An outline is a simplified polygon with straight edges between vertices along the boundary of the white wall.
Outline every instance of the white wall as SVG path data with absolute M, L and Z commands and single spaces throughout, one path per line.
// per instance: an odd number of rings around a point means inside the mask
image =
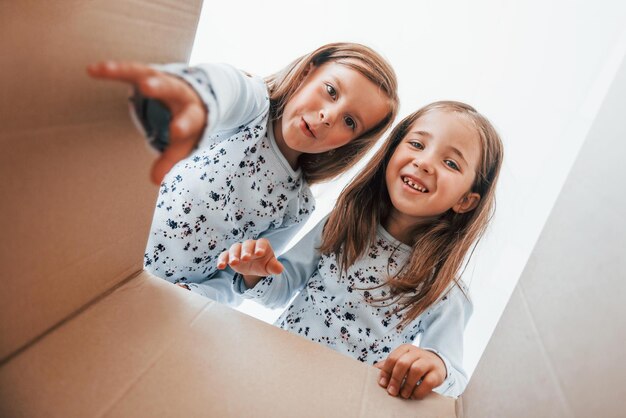
M 498 0 L 401 2 L 389 0 L 384 2 L 367 0 L 300 2 L 277 0 L 265 2 L 238 0 L 217 3 L 206 0 L 191 59 L 192 63 L 211 61 L 228 62 L 250 72 L 266 75 L 279 69 L 295 58 L 327 42 L 350 41 L 365 43 L 382 53 L 396 69 L 400 83 L 401 117 L 432 101 L 446 99 L 465 101 L 474 106 L 491 120 L 501 133 L 505 146 L 505 161 L 498 190 L 497 213 L 489 233 L 482 242 L 464 276 L 470 286 L 474 304 L 474 313 L 465 335 L 465 367 L 472 373 L 515 285 L 602 100 L 626 51 L 626 3 L 615 1 L 572 1 L 560 0 L 502 1 Z M 328 211 L 345 180 L 317 192 L 319 212 Z M 278 315 L 246 302 L 241 308 L 269 322 Z

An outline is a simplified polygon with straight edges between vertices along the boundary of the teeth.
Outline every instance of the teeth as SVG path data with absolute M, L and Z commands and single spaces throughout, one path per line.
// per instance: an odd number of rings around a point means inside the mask
M 404 183 L 411 187 L 412 188 L 423 193 L 425 193 L 429 191 L 425 188 L 417 184 L 416 184 L 407 177 L 403 177 L 402 179 Z

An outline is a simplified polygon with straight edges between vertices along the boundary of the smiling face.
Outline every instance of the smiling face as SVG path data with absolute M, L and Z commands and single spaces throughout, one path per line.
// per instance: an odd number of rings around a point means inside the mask
M 303 81 L 294 94 L 286 104 L 281 118 L 274 123 L 275 137 L 280 149 L 290 162 L 294 162 L 301 153 L 320 153 L 338 148 L 365 133 L 382 121 L 390 110 L 389 100 L 383 91 L 359 72 L 338 62 L 330 61 L 317 67 L 312 66 Z
M 480 195 L 471 192 L 478 166 L 481 149 L 478 133 L 467 118 L 455 112 L 438 109 L 434 109 L 421 116 L 409 129 L 407 135 L 400 141 L 388 163 L 385 175 L 386 184 L 392 205 L 389 218 L 391 222 L 408 227 L 443 213 L 450 209 L 458 213 L 465 213 L 475 208 L 480 199 Z

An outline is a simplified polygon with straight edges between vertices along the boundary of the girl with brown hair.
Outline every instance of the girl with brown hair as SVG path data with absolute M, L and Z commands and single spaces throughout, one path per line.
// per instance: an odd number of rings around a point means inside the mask
M 382 147 L 365 168 L 343 191 L 331 213 L 289 251 L 277 258 L 267 240 L 251 240 L 236 244 L 220 255 L 218 268 L 229 266 L 238 272 L 234 284 L 236 292 L 270 306 L 285 305 L 295 293 L 299 293 L 277 322 L 279 326 L 381 369 L 379 383 L 393 396 L 420 399 L 433 390 L 445 395 L 459 396 L 466 386 L 467 378 L 462 368 L 463 330 L 472 310 L 466 289 L 459 276 L 464 262 L 483 233 L 495 207 L 495 187 L 503 156 L 502 143 L 493 126 L 472 107 L 460 102 L 435 102 L 408 116 L 396 126 Z
M 204 281 L 214 272 L 218 255 L 232 244 L 245 239 L 268 238 L 277 249 L 290 240 L 314 209 L 314 199 L 308 185 L 332 178 L 344 172 L 368 150 L 394 120 L 398 106 L 397 83 L 393 69 L 378 53 L 363 45 L 351 43 L 327 44 L 296 60 L 281 71 L 265 79 L 251 76 L 226 64 L 207 64 L 191 68 L 181 64 L 171 64 L 158 69 L 141 64 L 106 62 L 87 67 L 92 77 L 128 82 L 135 86 L 140 95 L 134 99 L 134 110 L 152 143 L 163 152 L 153 167 L 153 180 L 161 184 L 144 260 L 145 268 L 154 274 L 196 292 L 224 302 L 236 303 L 232 291 Z M 170 111 L 162 111 L 155 100 L 162 102 Z M 170 125 L 160 126 L 171 116 Z

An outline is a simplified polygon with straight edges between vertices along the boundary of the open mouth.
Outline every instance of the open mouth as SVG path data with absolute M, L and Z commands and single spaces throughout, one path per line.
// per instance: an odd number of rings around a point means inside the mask
M 316 138 L 315 134 L 306 121 L 302 118 L 301 117 L 300 128 L 304 133 L 307 136 L 312 138 Z
M 404 184 L 405 184 L 415 190 L 422 193 L 428 193 L 428 189 L 418 184 L 417 184 L 408 177 L 404 176 L 401 177 L 401 178 Z

